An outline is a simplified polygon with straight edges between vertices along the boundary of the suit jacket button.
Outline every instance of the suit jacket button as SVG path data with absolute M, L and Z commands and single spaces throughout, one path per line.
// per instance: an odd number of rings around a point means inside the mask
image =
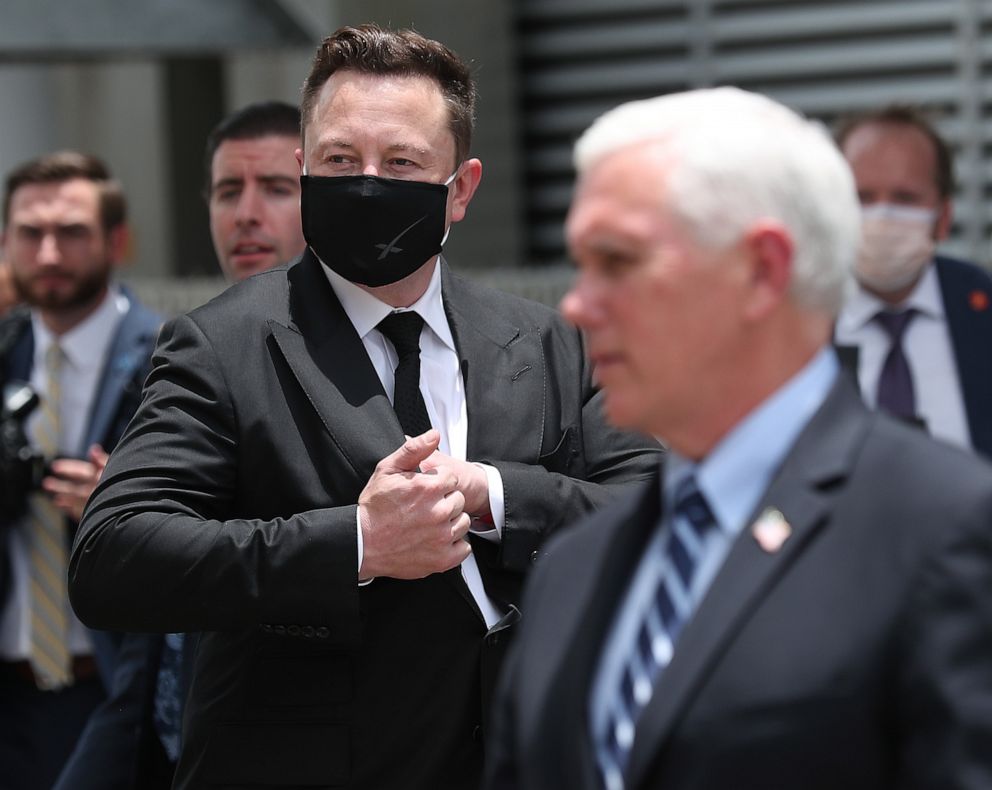
M 262 623 L 261 628 L 265 633 L 272 633 L 274 627 L 270 624 L 263 624 Z
M 313 626 L 307 625 L 302 628 L 302 634 L 304 638 L 311 639 L 315 636 L 315 630 Z
M 293 624 L 288 627 L 287 631 L 289 635 L 293 637 L 297 637 L 301 635 L 302 630 L 300 626 Z
M 281 625 L 276 625 L 273 629 L 274 633 L 281 636 L 286 634 L 286 630 L 285 626 Z
M 472 731 L 472 740 L 478 743 L 482 741 L 482 729 L 480 725 L 475 725 Z
M 328 627 L 321 626 L 316 629 L 316 634 L 318 638 L 323 639 L 327 639 L 330 635 Z

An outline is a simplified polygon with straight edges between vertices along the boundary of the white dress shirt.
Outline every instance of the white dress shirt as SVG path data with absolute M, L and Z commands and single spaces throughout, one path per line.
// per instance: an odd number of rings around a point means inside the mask
M 80 324 L 58 338 L 46 327 L 37 311 L 33 310 L 31 315 L 34 349 L 30 382 L 33 389 L 43 397 L 48 387 L 45 359 L 48 350 L 56 338 L 64 353 L 61 380 L 60 427 L 59 446 L 61 455 L 75 457 L 83 455 L 87 448 L 82 447 L 94 400 L 109 349 L 120 321 L 129 308 L 128 299 L 117 289 L 112 289 L 97 309 Z M 22 519 L 8 534 L 11 575 L 10 592 L 0 618 L 0 658 L 10 661 L 25 660 L 30 654 L 30 621 L 28 553 L 24 531 L 29 528 L 27 519 Z M 86 630 L 69 608 L 70 652 L 75 655 L 89 655 L 93 651 Z M 27 421 L 27 434 L 31 437 L 41 413 L 36 409 Z
M 899 309 L 913 307 L 917 312 L 909 323 L 903 338 L 903 350 L 912 373 L 917 413 L 932 436 L 968 449 L 972 447 L 961 386 L 936 269 L 932 263 L 927 268 L 916 287 Z M 835 336 L 837 344 L 858 347 L 858 380 L 865 402 L 872 407 L 876 407 L 878 382 L 891 342 L 888 334 L 872 317 L 887 307 L 886 303 L 859 287 L 842 309 L 837 321 Z
M 406 310 L 418 313 L 424 321 L 421 337 L 421 368 L 420 387 L 431 423 L 441 434 L 440 451 L 458 460 L 466 460 L 468 422 L 464 386 L 459 359 L 442 301 L 440 267 L 437 263 L 425 294 Z M 394 375 L 398 357 L 391 343 L 375 327 L 395 309 L 334 272 L 321 262 L 331 286 L 360 337 L 385 391 L 392 403 L 394 393 Z M 470 554 L 461 565 L 462 574 L 489 627 L 497 623 L 503 614 L 486 594 L 474 555 Z M 488 539 L 499 540 L 505 519 L 502 479 L 497 469 L 480 463 L 488 478 L 490 507 L 495 528 L 479 534 Z M 358 524 L 358 565 L 360 569 L 363 553 L 362 531 Z

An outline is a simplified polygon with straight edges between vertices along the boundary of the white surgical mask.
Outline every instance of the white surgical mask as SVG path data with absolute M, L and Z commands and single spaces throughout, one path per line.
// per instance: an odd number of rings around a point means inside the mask
M 933 209 L 879 203 L 862 207 L 862 234 L 854 274 L 864 286 L 879 293 L 892 293 L 907 287 L 917 280 L 923 269 L 933 257 L 935 245 L 933 230 L 937 215 Z

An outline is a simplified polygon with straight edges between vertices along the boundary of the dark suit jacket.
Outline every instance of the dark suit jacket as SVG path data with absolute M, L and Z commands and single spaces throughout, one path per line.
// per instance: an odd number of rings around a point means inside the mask
M 847 379 L 841 379 L 790 452 L 754 515 L 773 505 L 792 525 L 792 534 L 777 553 L 765 553 L 745 527 L 685 631 L 638 725 L 630 761 L 628 790 L 838 790 L 992 788 L 992 471 L 985 463 L 865 409 Z M 640 495 L 609 507 L 554 542 L 533 575 L 524 603 L 526 613 L 498 695 L 493 739 L 487 753 L 488 790 L 583 790 L 599 787 L 587 717 L 590 686 L 604 639 L 642 549 L 659 519 L 659 482 L 655 480 Z
M 975 450 L 992 459 L 992 276 L 985 270 L 971 263 L 938 255 L 934 261 L 944 305 L 960 383 L 971 441 Z M 857 378 L 858 347 L 839 347 L 838 352 L 845 368 Z
M 96 442 L 109 452 L 116 445 L 139 404 L 143 382 L 149 371 L 151 354 L 161 322 L 160 317 L 150 311 L 127 292 L 131 307 L 121 320 L 111 342 L 87 422 L 82 444 L 74 451 L 77 457 L 84 458 L 89 447 Z M 29 314 L 26 309 L 18 309 L 0 321 L 0 386 L 9 381 L 29 381 L 32 372 L 34 341 Z M 105 686 L 109 688 L 118 639 L 105 634 L 92 633 L 95 654 Z M 0 599 L 5 600 L 8 594 L 9 578 L 6 531 L 10 524 L 0 513 Z M 77 525 L 68 521 L 68 527 L 73 533 Z
M 479 779 L 483 696 L 506 634 L 487 631 L 458 571 L 409 582 L 387 579 L 357 586 L 356 501 L 378 461 L 403 443 L 403 432 L 357 335 L 314 257 L 307 253 L 300 262 L 253 277 L 164 328 L 142 407 L 111 461 L 77 537 L 70 568 L 71 601 L 84 621 L 96 626 L 138 630 L 202 632 L 184 724 L 184 749 L 177 772 L 177 787 L 233 786 L 470 787 Z M 442 294 L 461 360 L 468 403 L 468 459 L 493 463 L 503 475 L 506 517 L 501 544 L 473 544 L 487 592 L 507 606 L 517 604 L 522 578 L 546 536 L 607 499 L 621 484 L 649 475 L 656 462 L 655 443 L 616 432 L 605 425 L 577 334 L 548 308 L 463 281 L 444 270 Z

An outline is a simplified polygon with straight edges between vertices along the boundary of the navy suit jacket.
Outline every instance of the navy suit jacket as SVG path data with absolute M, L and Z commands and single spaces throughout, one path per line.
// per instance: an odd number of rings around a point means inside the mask
M 107 697 L 89 719 L 73 754 L 65 766 L 52 790 L 143 790 L 150 785 L 146 777 L 153 774 L 157 759 L 153 752 L 161 750 L 153 721 L 156 682 L 164 643 L 163 634 L 129 633 L 124 635 L 118 655 L 113 681 Z M 180 684 L 183 700 L 192 674 L 192 664 L 196 641 L 195 635 L 187 635 L 183 645 Z
M 975 264 L 943 256 L 937 256 L 934 261 L 944 305 L 964 402 L 971 443 L 975 450 L 992 459 L 992 275 Z M 846 346 L 837 348 L 843 366 L 856 377 L 858 365 L 858 347 Z
M 748 523 L 772 506 L 788 520 L 792 533 L 777 551 L 763 551 L 750 528 L 742 530 L 680 639 L 642 715 L 631 750 L 627 790 L 944 790 L 992 787 L 992 530 L 992 470 L 987 463 L 865 408 L 846 379 L 841 379 L 796 441 Z M 603 646 L 634 569 L 661 516 L 661 491 L 658 477 L 638 495 L 599 511 L 577 528 L 560 533 L 536 567 L 523 602 L 522 629 L 505 666 L 487 758 L 488 790 L 594 790 L 601 787 L 590 732 L 587 703 Z

